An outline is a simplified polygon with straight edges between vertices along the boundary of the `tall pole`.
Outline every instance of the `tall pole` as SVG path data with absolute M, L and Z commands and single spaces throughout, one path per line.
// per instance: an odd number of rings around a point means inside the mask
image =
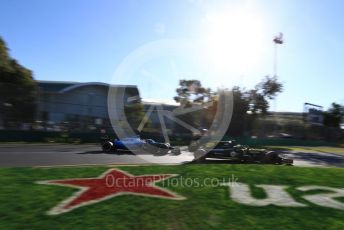
M 277 78 L 277 44 L 275 41 L 273 45 L 274 46 L 273 67 L 273 77 L 276 78 Z M 277 101 L 275 96 L 274 100 L 274 104 L 273 107 L 274 105 L 275 118 L 277 124 Z
M 274 49 L 273 66 L 273 77 L 277 77 L 277 45 L 282 44 L 284 43 L 283 38 L 283 34 L 281 33 L 279 33 L 279 35 L 274 37 L 273 41 L 274 43 Z
M 274 54 L 273 59 L 273 77 L 277 77 L 277 43 L 274 42 L 274 52 L 273 56 Z
M 283 34 L 281 33 L 279 33 L 279 35 L 274 37 L 273 41 L 274 49 L 273 66 L 273 77 L 277 78 L 277 45 L 282 44 L 283 44 Z M 278 131 L 277 128 L 277 120 L 278 122 L 277 115 L 277 101 L 275 96 L 274 101 L 274 108 L 275 116 L 276 128 L 276 132 Z

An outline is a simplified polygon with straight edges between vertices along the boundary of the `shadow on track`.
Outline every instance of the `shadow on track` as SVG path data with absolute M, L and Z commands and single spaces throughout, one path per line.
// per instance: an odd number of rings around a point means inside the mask
M 97 150 L 93 151 L 89 151 L 79 152 L 75 154 L 101 154 L 118 155 L 149 155 L 146 153 L 139 152 L 137 153 L 127 150 L 119 150 L 115 152 L 104 152 L 101 150 Z M 170 153 L 160 152 L 153 152 L 155 153 L 150 153 L 151 155 L 156 156 L 163 156 L 170 155 Z

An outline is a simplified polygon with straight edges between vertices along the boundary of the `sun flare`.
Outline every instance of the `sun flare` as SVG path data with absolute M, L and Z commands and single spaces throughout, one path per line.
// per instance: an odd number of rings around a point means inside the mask
M 218 73 L 226 74 L 230 73 L 240 75 L 238 74 L 243 74 L 256 65 L 264 49 L 264 30 L 262 20 L 257 13 L 250 9 L 242 8 L 235 9 L 229 9 L 206 15 L 205 23 L 206 25 L 206 32 L 205 47 L 209 62 L 214 71 Z

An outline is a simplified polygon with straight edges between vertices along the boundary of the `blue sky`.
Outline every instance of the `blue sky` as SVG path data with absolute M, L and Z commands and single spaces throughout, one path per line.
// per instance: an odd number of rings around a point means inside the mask
M 229 88 L 235 85 L 251 88 L 265 75 L 271 75 L 273 71 L 273 50 L 272 37 L 282 31 L 286 42 L 278 48 L 278 76 L 285 86 L 284 92 L 277 97 L 277 111 L 302 111 L 303 102 L 319 104 L 326 108 L 334 101 L 344 104 L 344 28 L 343 1 L 281 0 L 229 1 L 173 0 L 168 1 L 134 0 L 123 1 L 91 0 L 0 0 L 1 11 L 0 18 L 0 34 L 8 44 L 12 56 L 34 72 L 34 78 L 41 80 L 53 80 L 91 82 L 98 81 L 119 84 L 137 84 L 144 98 L 172 99 L 179 79 L 198 78 L 204 85 L 215 89 L 219 87 Z M 117 75 L 120 68 L 122 76 Z

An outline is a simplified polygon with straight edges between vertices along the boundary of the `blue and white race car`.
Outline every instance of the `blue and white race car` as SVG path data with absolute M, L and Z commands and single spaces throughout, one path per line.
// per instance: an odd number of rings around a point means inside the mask
M 142 139 L 138 136 L 134 136 L 136 137 L 127 137 L 120 140 L 118 139 L 111 140 L 110 138 L 106 137 L 101 138 L 101 146 L 103 151 L 106 152 L 114 152 L 118 150 L 138 150 L 142 149 L 155 154 L 156 153 L 166 153 L 170 152 L 178 156 L 181 152 L 179 148 L 177 147 L 173 147 L 168 143 L 163 143 L 157 142 L 152 139 L 145 139 L 147 140 Z
M 106 137 L 101 139 L 101 143 L 102 149 L 104 152 L 108 152 L 120 150 L 136 149 L 140 149 L 145 147 L 143 146 L 147 143 L 146 142 L 138 137 L 129 137 L 121 139 L 122 140 L 116 139 L 112 140 L 109 138 Z

